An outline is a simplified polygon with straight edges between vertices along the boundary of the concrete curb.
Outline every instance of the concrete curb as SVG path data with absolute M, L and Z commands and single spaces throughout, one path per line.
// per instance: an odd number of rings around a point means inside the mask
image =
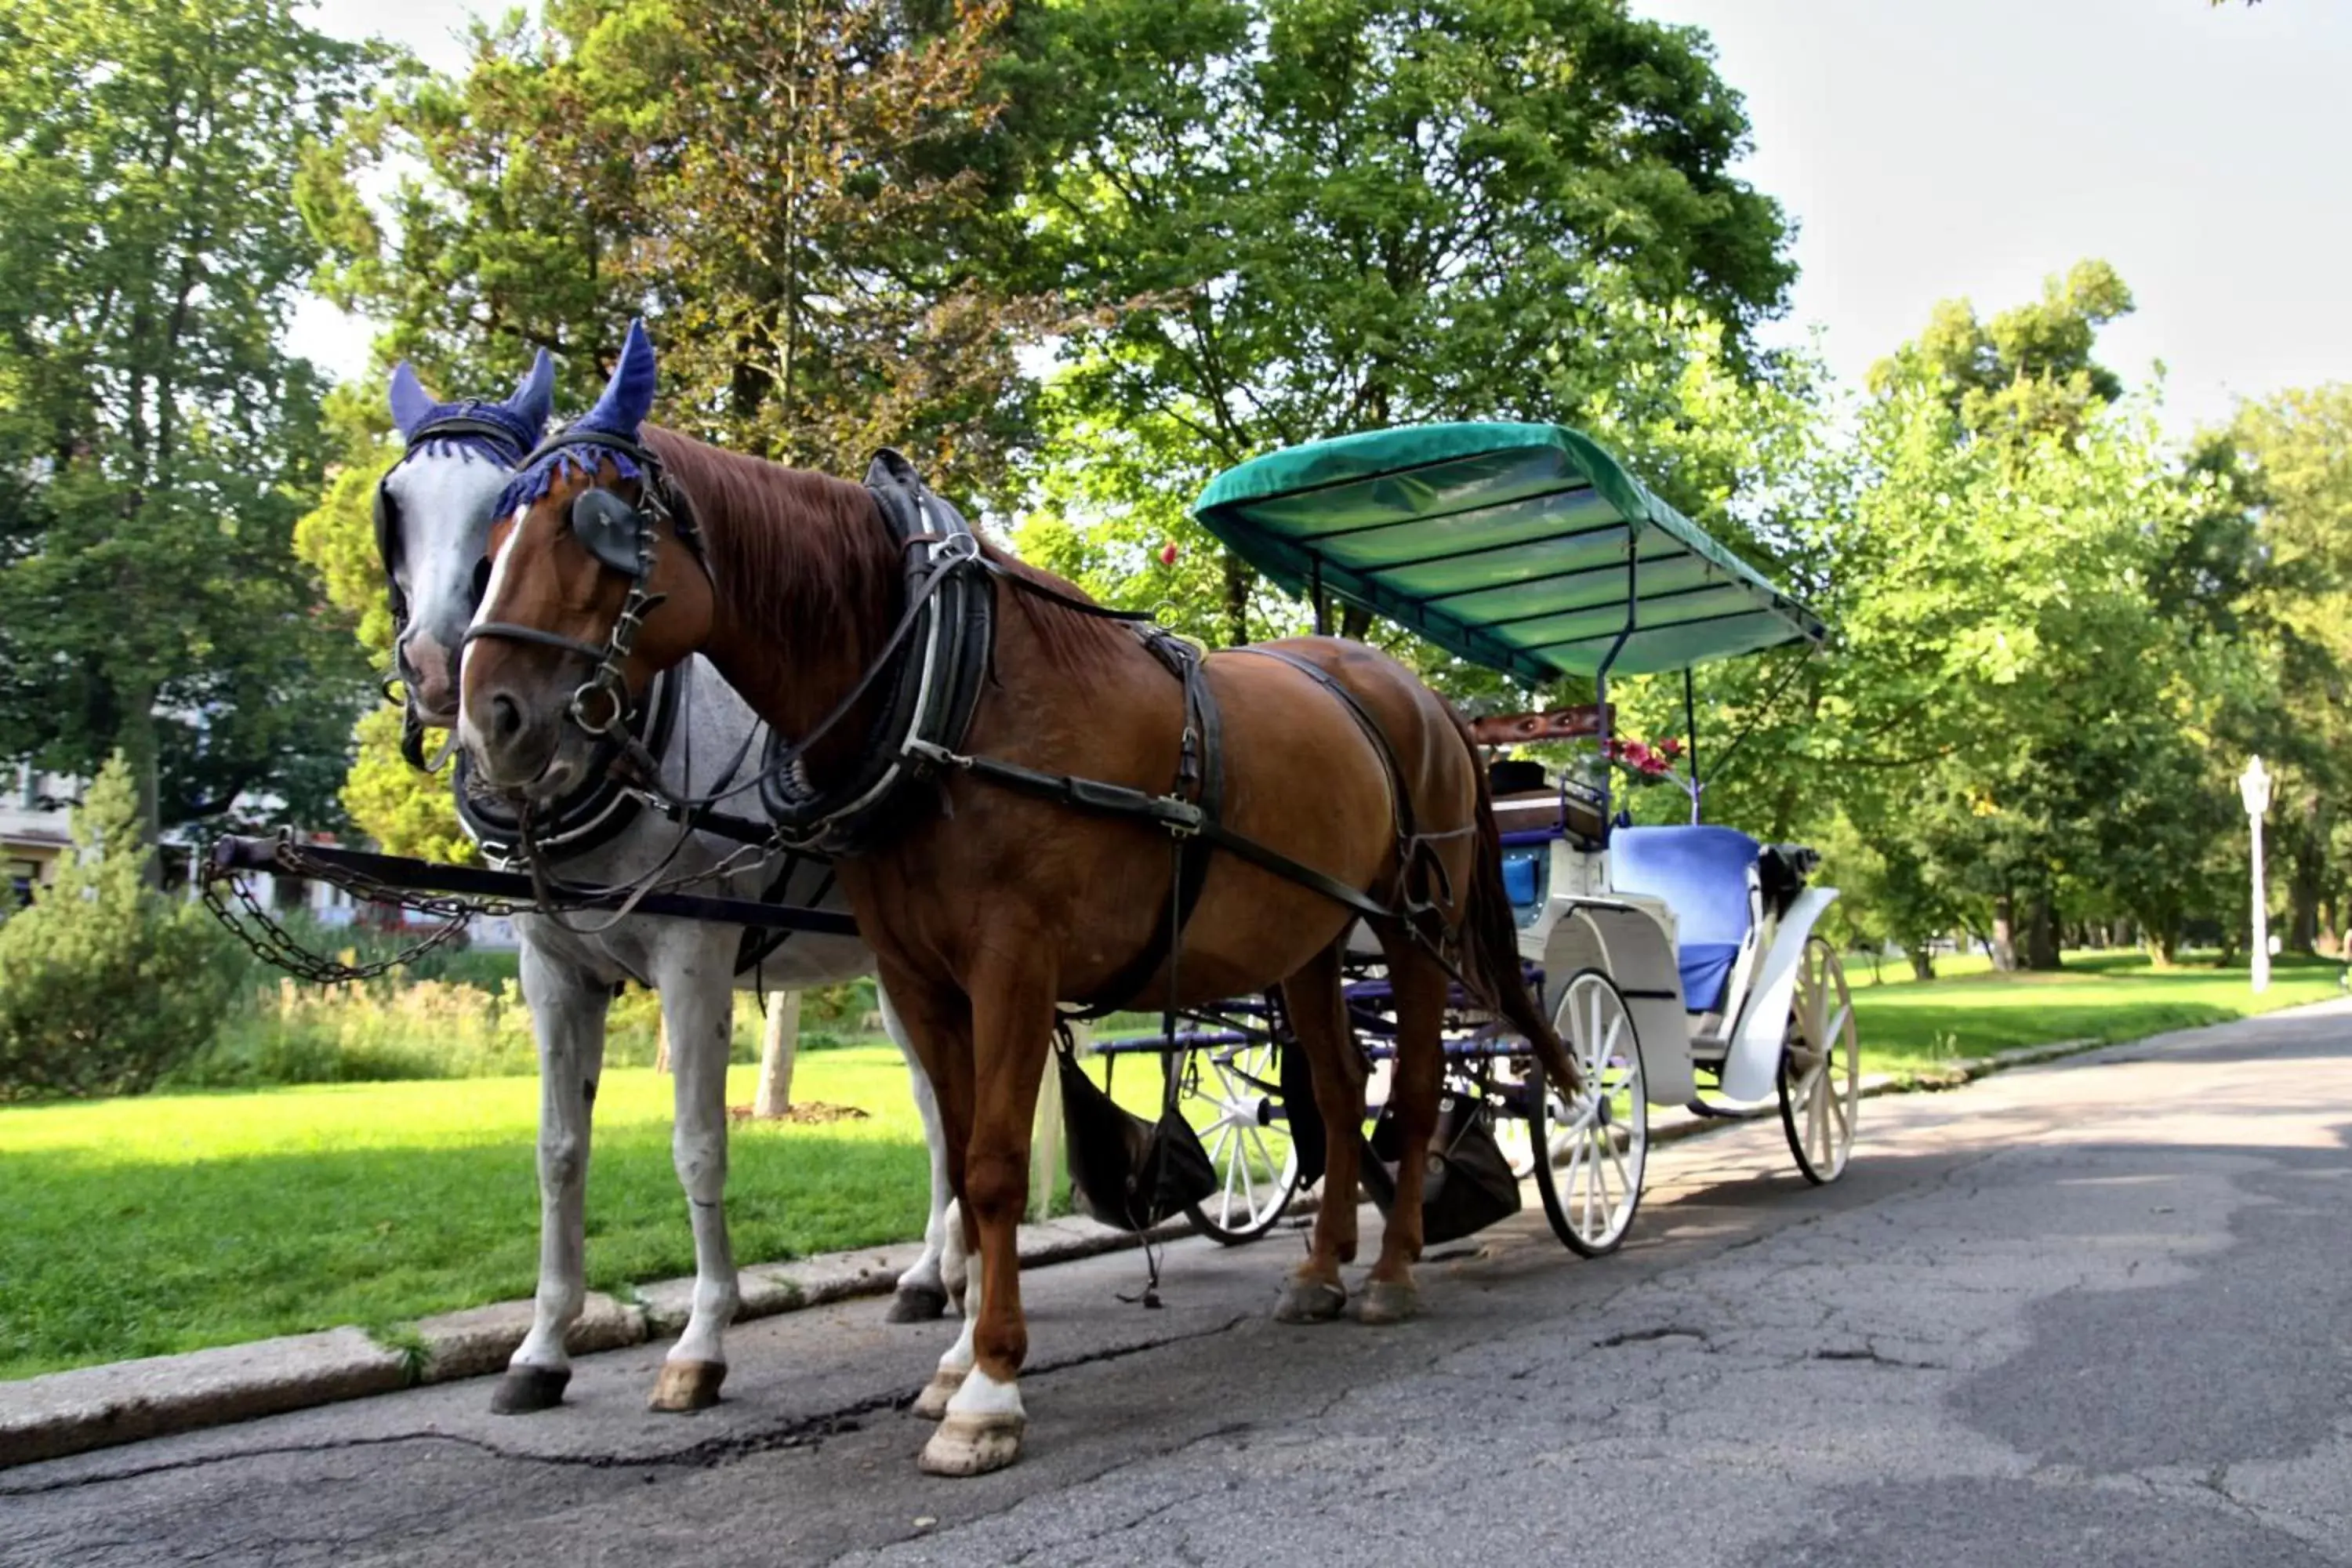
M 0 1468 L 417 1385 L 499 1373 L 529 1329 L 534 1303 L 521 1300 L 424 1319 L 383 1344 L 354 1327 L 81 1369 L 0 1384 Z M 903 1245 L 742 1268 L 740 1321 L 889 1291 L 919 1249 Z M 594 1294 L 566 1342 L 574 1354 L 622 1348 L 678 1332 L 691 1307 L 691 1278 L 642 1286 L 631 1302 Z M 2072 1040 L 2009 1050 L 1925 1073 L 1873 1075 L 1861 1085 L 1864 1097 L 1954 1088 L 2001 1070 L 2042 1063 L 2124 1042 Z M 1139 1247 L 1147 1239 L 1076 1215 L 1020 1227 L 1024 1268 L 1043 1267 Z M 1676 1110 L 1653 1117 L 1652 1142 L 1675 1142 L 1778 1112 L 1769 1103 L 1727 1116 L 1702 1117 Z M 1188 1221 L 1159 1226 L 1148 1239 L 1167 1242 L 1192 1233 Z M 1309 1211 L 1310 1204 L 1293 1204 L 1292 1218 Z
M 410 1382 L 409 1358 L 400 1351 L 379 1345 L 360 1329 L 340 1328 L 327 1331 L 70 1371 L 0 1385 L 0 1467 L 58 1458 L 81 1451 L 400 1389 Z
M 178 1354 L 78 1369 L 0 1384 L 0 1468 L 405 1388 L 500 1373 L 531 1325 L 535 1303 L 528 1300 L 491 1304 L 424 1319 L 381 1342 L 352 1327 Z M 904 1245 L 742 1268 L 740 1322 L 858 1297 L 887 1294 L 920 1248 Z M 575 1355 L 624 1348 L 679 1332 L 690 1310 L 694 1281 L 690 1277 L 642 1287 L 632 1302 L 593 1293 L 566 1342 Z M 1020 1227 L 1024 1268 L 1043 1267 L 1141 1246 L 1145 1239 L 1078 1215 Z M 1158 1226 L 1148 1239 L 1163 1242 L 1192 1233 L 1188 1221 Z

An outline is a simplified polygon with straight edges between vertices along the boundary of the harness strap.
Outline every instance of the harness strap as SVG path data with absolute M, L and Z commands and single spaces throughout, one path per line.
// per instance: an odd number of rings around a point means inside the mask
M 593 661 L 602 661 L 608 651 L 605 647 L 550 631 L 519 624 L 491 621 L 474 623 L 462 636 L 459 645 L 461 650 L 477 639 L 489 637 L 539 644 L 578 655 Z
M 1390 920 L 1397 913 L 1360 890 L 1205 817 L 1198 805 L 1180 799 L 1119 785 L 1039 771 L 992 758 L 952 752 L 942 747 L 922 744 L 909 748 L 939 766 L 955 768 L 989 782 L 1081 810 L 1148 821 L 1226 851 L 1369 917 Z
M 1171 895 L 1147 941 L 1091 999 L 1069 1016 L 1086 1021 L 1118 1011 L 1142 989 L 1166 955 L 1170 993 L 1164 1031 L 1172 1038 L 1181 938 L 1204 886 L 1210 858 L 1206 853 L 1188 853 L 1190 834 L 1171 834 Z M 1183 683 L 1187 721 L 1180 748 L 1175 797 L 1191 796 L 1199 807 L 1204 826 L 1221 819 L 1223 800 L 1222 730 L 1220 710 L 1206 680 L 1202 658 L 1191 645 L 1157 629 L 1145 635 L 1145 647 Z
M 1388 733 L 1360 698 L 1325 668 L 1285 649 L 1247 646 L 1232 651 L 1274 659 L 1303 673 L 1342 703 L 1377 750 L 1386 769 L 1400 853 L 1398 901 L 1409 922 L 1454 901 L 1451 880 L 1429 847 L 1433 840 L 1462 837 L 1475 830 L 1475 825 L 1441 833 L 1420 833 L 1398 753 Z M 1439 886 L 1434 897 L 1418 897 L 1414 890 L 1414 872 L 1424 867 Z

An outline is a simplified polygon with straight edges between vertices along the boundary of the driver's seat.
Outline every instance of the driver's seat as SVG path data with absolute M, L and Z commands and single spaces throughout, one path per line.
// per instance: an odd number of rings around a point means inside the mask
M 1675 915 L 1677 958 L 1686 1009 L 1697 1014 L 1716 1010 L 1753 921 L 1750 871 L 1761 853 L 1756 840 L 1734 829 L 1715 826 L 1620 827 L 1609 837 L 1610 879 L 1613 891 L 1656 898 Z

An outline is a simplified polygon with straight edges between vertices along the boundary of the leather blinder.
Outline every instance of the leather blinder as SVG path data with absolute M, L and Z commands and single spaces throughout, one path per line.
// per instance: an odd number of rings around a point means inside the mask
M 601 563 L 633 578 L 638 574 L 648 522 L 643 513 L 611 490 L 596 488 L 583 491 L 573 501 L 570 510 L 571 526 L 576 537 Z

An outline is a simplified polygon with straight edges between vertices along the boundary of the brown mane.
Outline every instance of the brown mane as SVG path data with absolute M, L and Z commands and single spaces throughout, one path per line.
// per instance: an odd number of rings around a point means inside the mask
M 890 549 L 873 498 L 863 485 L 724 450 L 673 430 L 648 424 L 642 437 L 704 514 L 723 513 L 729 525 L 710 532 L 714 571 L 748 622 L 779 628 L 809 623 L 835 624 L 845 606 L 895 616 L 900 598 L 900 562 Z M 1015 604 L 1050 659 L 1066 670 L 1081 673 L 1134 644 L 1118 622 L 1091 616 L 1038 595 L 1015 591 L 998 595 L 998 605 Z M 1022 562 L 989 542 L 984 552 L 1011 574 L 1091 604 L 1091 595 L 1058 576 Z M 869 634 L 878 638 L 887 628 L 877 620 Z
M 708 531 L 714 574 L 748 623 L 781 628 L 814 621 L 828 623 L 845 608 L 889 604 L 897 585 L 896 563 L 886 543 L 875 501 L 864 487 L 821 474 L 724 450 L 667 428 L 647 425 L 642 437 L 706 519 L 723 515 L 727 525 Z

